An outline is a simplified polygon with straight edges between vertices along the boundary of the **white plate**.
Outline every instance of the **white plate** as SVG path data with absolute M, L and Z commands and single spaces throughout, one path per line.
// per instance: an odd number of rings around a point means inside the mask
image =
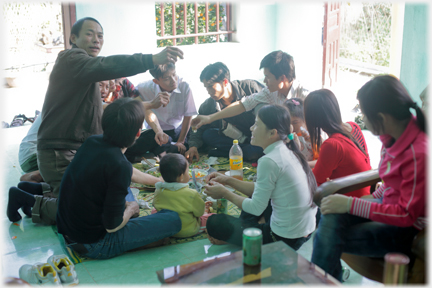
M 156 160 L 154 159 L 145 159 L 148 161 L 154 166 L 156 165 Z M 150 165 L 143 160 L 142 159 L 141 164 L 145 167 L 150 167 Z
M 157 171 L 158 167 L 153 167 L 153 168 L 146 170 L 145 173 L 152 172 L 153 171 Z

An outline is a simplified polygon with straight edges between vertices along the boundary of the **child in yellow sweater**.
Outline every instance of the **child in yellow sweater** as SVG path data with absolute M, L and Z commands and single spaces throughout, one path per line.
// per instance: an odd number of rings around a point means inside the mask
M 205 203 L 202 199 L 200 194 L 196 190 L 190 189 L 188 183 L 190 178 L 189 173 L 189 166 L 188 162 L 184 156 L 180 154 L 174 154 L 168 153 L 160 160 L 160 172 L 165 182 L 160 182 L 156 183 L 156 189 L 153 203 L 153 207 L 158 211 L 165 209 L 171 210 L 178 213 L 182 223 L 182 231 L 172 236 L 181 238 L 186 237 L 190 237 L 202 231 L 207 219 L 211 214 L 205 214 Z

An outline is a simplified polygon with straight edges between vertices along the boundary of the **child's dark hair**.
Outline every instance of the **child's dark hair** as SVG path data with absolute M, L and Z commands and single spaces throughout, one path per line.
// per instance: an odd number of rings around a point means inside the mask
M 267 105 L 258 110 L 258 117 L 266 126 L 268 130 L 276 129 L 281 141 L 286 141 L 290 132 L 291 119 L 290 114 L 287 108 L 283 106 L 277 105 Z M 313 200 L 317 187 L 316 179 L 306 159 L 299 149 L 295 141 L 291 140 L 285 145 L 293 152 L 300 162 L 305 173 L 306 173 L 307 177 L 308 184 L 311 195 L 311 206 L 314 206 Z
M 130 98 L 120 98 L 109 105 L 104 111 L 102 118 L 103 139 L 111 144 L 121 148 L 126 148 L 132 146 L 135 142 L 135 138 L 138 132 L 142 127 L 144 120 L 144 111 L 141 103 Z
M 75 22 L 71 29 L 70 35 L 74 35 L 77 37 L 79 37 L 79 33 L 81 30 L 83 25 L 86 20 L 96 22 L 101 28 L 103 32 L 103 28 L 101 24 L 95 19 L 91 17 L 84 17 L 86 18 L 82 18 Z M 73 44 L 70 38 L 69 41 L 70 45 L 72 45 Z
M 295 71 L 295 67 L 293 57 L 287 53 L 280 50 L 269 53 L 263 58 L 260 64 L 260 68 L 258 69 L 266 68 L 274 75 L 277 80 L 281 75 L 285 75 L 289 82 L 291 82 L 296 78 Z
M 291 116 L 297 117 L 303 120 L 304 122 L 304 115 L 303 100 L 299 98 L 291 98 L 287 100 L 286 100 L 284 104 L 285 107 L 288 108 L 289 111 Z
M 172 183 L 173 182 L 177 182 L 177 178 L 185 172 L 188 166 L 188 163 L 186 159 L 183 155 L 176 153 L 168 153 L 161 159 L 160 164 L 160 171 L 161 175 L 165 181 L 166 182 Z
M 168 64 L 158 65 L 154 68 L 149 70 L 150 74 L 156 79 L 158 79 L 163 78 L 164 74 L 165 73 L 170 70 L 175 69 L 175 64 L 173 63 L 166 63 Z
M 205 80 L 211 83 L 222 82 L 226 78 L 229 82 L 230 80 L 230 72 L 228 68 L 224 63 L 220 62 L 215 62 L 217 63 L 210 64 L 206 66 L 203 70 L 200 75 L 200 81 L 202 82 Z
M 412 115 L 409 108 L 413 108 L 416 112 L 418 127 L 424 132 L 426 132 L 426 122 L 424 114 L 420 107 L 413 101 L 408 92 L 400 81 L 395 77 L 388 75 L 381 76 L 377 76 L 368 82 L 358 91 L 357 98 L 359 101 L 362 112 L 367 118 L 375 131 L 382 131 L 383 127 L 382 120 L 377 113 L 389 114 L 397 120 L 403 120 L 410 119 Z
M 366 156 L 367 154 L 344 125 L 342 121 L 340 109 L 336 96 L 329 89 L 320 89 L 309 93 L 304 102 L 304 112 L 306 125 L 311 139 L 312 147 L 316 147 L 316 152 L 319 153 L 321 144 L 321 129 L 325 132 L 330 135 L 335 133 L 339 133 L 350 139 Z

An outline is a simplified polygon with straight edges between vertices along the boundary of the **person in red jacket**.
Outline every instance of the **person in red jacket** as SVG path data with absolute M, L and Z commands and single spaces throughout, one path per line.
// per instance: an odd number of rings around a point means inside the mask
M 347 253 L 371 257 L 381 257 L 390 252 L 400 252 L 412 257 L 411 246 L 415 235 L 426 226 L 426 187 L 425 178 L 428 140 L 425 131 L 425 118 L 423 112 L 411 98 L 409 94 L 400 81 L 392 76 L 387 75 L 376 77 L 367 83 L 359 90 L 357 98 L 360 104 L 366 126 L 375 135 L 379 135 L 383 144 L 379 169 L 379 174 L 384 183 L 372 194 L 358 199 L 339 194 L 331 195 L 323 199 L 321 203 L 321 220 L 314 241 L 312 257 L 312 262 L 322 268 L 337 279 L 341 280 L 342 273 L 340 259 L 341 253 Z M 413 116 L 410 109 L 415 110 L 417 117 Z
M 330 90 L 325 89 L 321 89 L 312 92 L 307 96 L 304 105 L 304 112 L 307 129 L 310 135 L 312 147 L 320 154 L 313 170 L 318 186 L 327 181 L 334 179 L 369 170 L 371 169 L 369 157 L 367 153 L 352 134 L 354 130 L 350 124 L 343 123 L 341 116 L 339 105 L 335 96 Z M 346 194 L 350 196 L 361 197 L 370 194 L 370 189 L 366 187 Z M 328 134 L 329 138 L 323 142 L 321 139 L 321 130 Z

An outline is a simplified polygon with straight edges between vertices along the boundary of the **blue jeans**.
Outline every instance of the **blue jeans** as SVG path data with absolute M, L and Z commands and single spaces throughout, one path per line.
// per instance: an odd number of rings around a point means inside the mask
M 206 145 L 216 148 L 218 150 L 210 150 L 208 154 L 209 156 L 220 157 L 229 157 L 229 152 L 233 144 L 233 139 L 219 133 L 219 128 L 211 128 L 204 131 L 202 137 L 203 140 Z M 264 155 L 261 147 L 256 146 L 249 144 L 240 144 L 243 154 L 243 159 L 250 162 L 255 161 L 259 158 Z
M 163 209 L 157 213 L 147 216 L 130 219 L 123 228 L 113 233 L 108 233 L 101 239 L 97 242 L 90 244 L 83 244 L 88 251 L 84 256 L 95 259 L 106 259 L 114 257 L 124 253 L 124 252 L 138 248 L 157 241 L 164 238 L 169 237 L 177 233 L 181 230 L 182 224 L 177 212 L 165 209 Z
M 174 129 L 170 130 L 164 130 L 164 134 L 165 133 L 169 136 L 169 140 L 168 143 L 156 147 L 152 152 L 158 155 L 164 152 L 171 153 L 179 153 L 178 148 L 177 146 L 171 144 L 171 142 L 177 142 L 180 135 L 182 129 L 182 125 L 180 125 L 180 126 Z M 188 143 L 188 140 L 190 136 L 191 129 L 189 129 L 184 142 L 185 148 L 186 146 L 186 152 L 189 148 Z
M 313 243 L 312 262 L 340 281 L 342 281 L 342 269 L 340 259 L 342 253 L 346 253 L 370 257 L 384 257 L 385 254 L 391 252 L 399 252 L 411 257 L 411 248 L 412 242 L 415 236 L 419 231 L 413 227 L 400 227 L 372 221 L 364 218 L 348 214 L 327 214 L 321 216 L 318 228 Z
M 128 190 L 128 194 L 126 195 L 125 200 L 128 202 L 136 201 L 130 188 L 129 186 L 127 189 Z

